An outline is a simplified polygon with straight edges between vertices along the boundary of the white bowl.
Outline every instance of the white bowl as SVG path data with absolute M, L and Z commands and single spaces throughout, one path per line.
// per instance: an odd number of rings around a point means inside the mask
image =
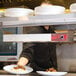
M 4 13 L 5 16 L 14 17 L 24 16 L 33 14 L 33 10 L 32 9 L 22 8 L 9 8 L 5 10 L 5 15 Z
M 63 14 L 65 12 L 65 8 L 62 6 L 51 5 L 49 6 L 41 6 L 35 7 L 34 11 L 35 15 L 46 15 L 59 14 Z

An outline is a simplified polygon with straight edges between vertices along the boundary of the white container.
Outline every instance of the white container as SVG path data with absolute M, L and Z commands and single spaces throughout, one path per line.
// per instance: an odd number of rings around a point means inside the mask
M 32 15 L 33 14 L 33 10 L 32 9 L 22 8 L 9 8 L 5 10 L 5 14 L 3 15 L 10 17 L 18 17 L 23 16 Z
M 35 7 L 34 11 L 35 15 L 50 15 L 55 14 L 53 15 L 58 14 L 63 14 L 65 12 L 65 8 L 62 6 L 51 5 L 47 6 L 49 5 L 45 6 L 39 6 Z

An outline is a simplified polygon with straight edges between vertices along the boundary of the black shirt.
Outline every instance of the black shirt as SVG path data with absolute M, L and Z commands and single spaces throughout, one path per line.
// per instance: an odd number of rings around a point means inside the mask
M 52 67 L 56 69 L 57 69 L 57 65 L 56 52 L 56 44 L 55 43 L 47 42 L 36 42 L 34 43 L 33 44 L 33 45 L 23 50 L 22 54 L 20 55 L 27 58 L 28 58 L 30 62 L 29 62 L 31 67 L 35 70 L 33 71 L 44 70 L 45 70 Z M 40 27 L 41 33 L 55 33 L 53 29 L 49 28 L 48 30 L 45 30 L 44 27 Z

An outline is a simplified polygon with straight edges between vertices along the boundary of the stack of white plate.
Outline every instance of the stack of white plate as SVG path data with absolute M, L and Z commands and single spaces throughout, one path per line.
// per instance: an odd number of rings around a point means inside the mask
M 75 12 L 76 14 L 76 3 L 72 3 L 70 6 L 70 12 Z
M 47 6 L 49 5 L 45 6 L 39 6 L 35 7 L 34 13 L 36 14 L 34 15 L 50 15 L 55 14 L 53 15 L 58 14 L 63 14 L 65 12 L 65 8 L 63 6 L 51 5 Z
M 8 17 L 17 17 L 29 15 L 33 15 L 33 10 L 32 9 L 22 8 L 9 8 L 5 10 L 5 14 L 4 15 Z

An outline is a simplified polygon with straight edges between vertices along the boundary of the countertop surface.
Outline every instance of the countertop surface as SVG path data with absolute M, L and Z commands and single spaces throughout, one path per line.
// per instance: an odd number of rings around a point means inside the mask
M 36 73 L 37 72 L 32 72 L 28 74 L 20 75 L 11 74 L 3 70 L 0 70 L 0 76 L 42 76 Z M 76 76 L 76 73 L 68 73 L 64 76 Z

